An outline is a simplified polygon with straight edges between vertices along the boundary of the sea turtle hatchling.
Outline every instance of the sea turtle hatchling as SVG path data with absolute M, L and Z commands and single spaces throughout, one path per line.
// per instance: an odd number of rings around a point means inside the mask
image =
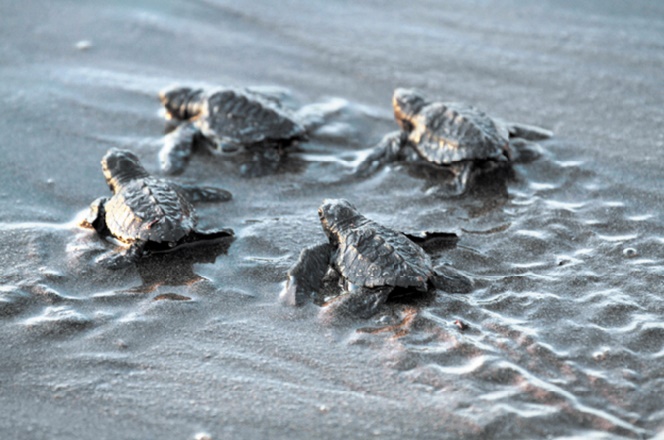
M 418 235 L 406 235 L 379 224 L 365 217 L 348 201 L 341 199 L 326 199 L 318 210 L 321 225 L 330 242 L 303 249 L 297 262 L 289 271 L 286 286 L 281 295 L 281 300 L 287 304 L 300 305 L 313 298 L 323 288 L 324 278 L 337 277 L 345 293 L 338 296 L 328 304 L 357 316 L 365 318 L 373 315 L 395 289 L 426 292 L 432 286 L 452 293 L 466 293 L 472 290 L 472 280 L 446 266 L 434 269 L 431 258 L 422 247 L 424 242 L 434 240 L 456 241 L 456 235 L 447 233 L 425 233 Z
M 184 87 L 171 87 L 160 92 L 160 99 L 166 111 L 166 118 L 177 123 L 177 128 L 167 135 L 159 155 L 162 171 L 168 174 L 178 174 L 184 171 L 193 150 L 195 138 L 200 134 L 208 141 L 206 144 L 219 151 L 228 153 L 238 151 L 241 147 L 278 155 L 282 148 L 307 139 L 307 129 L 290 114 L 275 97 L 250 89 L 224 88 L 211 90 L 195 89 Z
M 136 261 L 144 252 L 169 250 L 183 243 L 232 236 L 234 232 L 230 229 L 202 230 L 197 229 L 197 219 L 192 203 L 196 201 L 215 202 L 229 201 L 232 197 L 230 193 L 219 188 L 186 186 L 150 175 L 141 164 L 137 156 L 130 151 L 113 148 L 106 153 L 101 162 L 103 173 L 113 194 L 111 198 L 100 198 L 91 203 L 89 215 L 80 223 L 85 227 L 92 227 L 103 237 L 111 237 L 129 247 L 125 252 L 105 254 L 97 261 L 109 269 L 122 268 Z
M 401 129 L 385 136 L 374 150 L 358 167 L 358 173 L 364 173 L 374 170 L 385 163 L 397 160 L 423 160 L 436 165 L 447 167 L 455 176 L 454 186 L 459 193 L 464 191 L 474 164 L 479 161 L 509 161 L 511 157 L 510 143 L 542 140 L 553 136 L 552 132 L 541 128 L 522 124 L 508 123 L 492 117 L 471 106 L 459 103 L 431 102 L 424 98 L 421 93 L 411 89 L 397 88 L 393 95 L 394 116 Z

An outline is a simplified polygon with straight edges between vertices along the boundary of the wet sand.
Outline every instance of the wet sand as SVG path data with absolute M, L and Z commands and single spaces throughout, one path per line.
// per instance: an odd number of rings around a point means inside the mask
M 397 2 L 253 2 L 210 2 L 38 2 L 0 5 L 0 134 L 0 344 L 5 348 L 0 358 L 0 438 L 192 438 L 201 432 L 216 438 L 365 438 L 651 438 L 664 430 L 661 396 L 664 386 L 663 213 L 664 106 L 664 7 L 657 2 L 584 1 L 580 2 L 417 2 L 407 8 Z M 202 226 L 233 227 L 234 241 L 155 257 L 126 270 L 111 272 L 96 266 L 93 259 L 112 247 L 75 223 L 93 199 L 109 193 L 98 162 L 109 147 L 128 148 L 137 153 L 150 171 L 158 173 L 157 155 L 165 128 L 156 92 L 171 83 L 278 87 L 295 107 L 321 102 L 338 106 L 327 126 L 272 173 L 254 179 L 241 176 L 239 160 L 197 154 L 178 181 L 220 186 L 234 193 L 232 203 L 198 206 Z M 293 310 L 277 302 L 286 274 L 303 247 L 325 240 L 315 211 L 325 197 L 347 197 L 367 216 L 396 229 L 450 231 L 460 234 L 458 246 L 434 255 L 436 264 L 450 264 L 476 279 L 472 294 L 394 300 L 374 319 L 333 322 L 315 304 Z M 556 137 L 540 143 L 536 156 L 516 164 L 512 174 L 481 175 L 465 196 L 451 197 L 417 165 L 394 165 L 365 180 L 348 178 L 349 160 L 396 128 L 389 103 L 395 86 L 418 87 L 432 97 L 470 103 L 498 117 L 552 129 Z M 454 323 L 458 318 L 470 326 L 463 332 Z

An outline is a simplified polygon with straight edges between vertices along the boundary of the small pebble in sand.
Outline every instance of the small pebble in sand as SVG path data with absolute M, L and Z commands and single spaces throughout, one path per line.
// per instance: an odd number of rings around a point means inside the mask
M 559 266 L 563 266 L 569 263 L 570 261 L 570 260 L 562 258 L 558 260 L 557 265 Z
M 92 48 L 92 42 L 88 40 L 80 40 L 82 41 L 77 42 L 75 46 L 76 49 L 82 51 L 86 51 Z
M 212 440 L 212 438 L 209 434 L 205 433 L 198 433 L 194 436 L 194 440 Z
M 632 258 L 637 256 L 638 254 L 637 250 L 634 248 L 630 248 L 625 248 L 623 251 L 623 256 L 625 256 L 627 258 Z
M 461 330 L 464 331 L 468 329 L 469 327 L 469 325 L 458 319 L 453 323 Z
M 608 348 L 604 348 L 600 350 L 593 353 L 592 355 L 595 360 L 599 362 L 606 360 L 607 357 L 609 353 L 609 349 Z

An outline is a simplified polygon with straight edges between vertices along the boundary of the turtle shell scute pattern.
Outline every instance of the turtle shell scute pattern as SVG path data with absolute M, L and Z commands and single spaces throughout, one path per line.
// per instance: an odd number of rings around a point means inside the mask
M 446 164 L 466 160 L 499 159 L 504 153 L 509 143 L 507 130 L 483 112 L 471 106 L 457 103 L 433 103 L 425 106 L 408 120 L 413 128 L 409 135 L 409 139 L 415 147 L 420 155 L 432 162 L 440 164 Z
M 261 97 L 257 93 L 229 89 L 214 93 L 207 98 L 199 124 L 204 134 L 211 136 L 221 136 L 239 144 L 249 145 L 267 142 L 287 142 L 293 140 L 306 139 L 305 129 L 273 102 Z
M 192 206 L 186 198 L 176 190 L 167 182 L 161 179 L 149 177 L 134 180 L 123 186 L 105 205 L 107 227 L 113 236 L 122 241 L 128 243 L 141 240 L 159 243 L 168 242 L 176 243 L 187 235 L 195 228 L 196 220 Z
M 355 285 L 373 288 L 386 286 L 397 287 L 413 287 L 425 291 L 429 279 L 433 274 L 430 257 L 418 246 L 409 240 L 402 234 L 370 221 L 362 225 L 348 228 L 339 232 L 339 243 L 334 262 L 341 275 Z

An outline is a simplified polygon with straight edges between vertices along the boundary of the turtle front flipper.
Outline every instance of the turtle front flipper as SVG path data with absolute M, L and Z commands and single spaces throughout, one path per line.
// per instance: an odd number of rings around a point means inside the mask
M 306 248 L 302 251 L 295 265 L 291 267 L 287 274 L 288 278 L 284 289 L 280 295 L 280 299 L 283 303 L 294 306 L 301 306 L 311 299 L 314 294 L 320 290 L 322 280 L 328 269 L 330 262 L 330 257 L 333 249 L 329 243 L 324 243 Z
M 449 293 L 468 293 L 473 290 L 474 284 L 470 278 L 447 266 L 440 266 L 435 269 L 435 273 L 431 278 L 431 282 L 436 288 Z
M 230 192 L 220 188 L 206 186 L 204 187 L 192 185 L 170 183 L 174 186 L 192 203 L 214 203 L 227 202 L 232 199 L 232 195 Z
M 146 241 L 135 241 L 125 252 L 119 253 L 108 253 L 98 258 L 96 262 L 103 267 L 110 270 L 118 270 L 129 266 L 135 263 L 143 255 L 143 251 L 146 245 Z
M 354 287 L 347 293 L 341 295 L 329 301 L 325 304 L 326 314 L 332 314 L 336 316 L 343 315 L 347 315 L 365 319 L 370 318 L 376 314 L 381 306 L 386 302 L 390 294 L 393 290 L 393 287 L 388 287 L 375 288 L 361 287 Z
M 524 124 L 508 122 L 503 122 L 509 133 L 510 138 L 519 138 L 531 141 L 536 141 L 548 139 L 553 136 L 553 132 L 549 130 L 540 127 Z
M 172 175 L 181 174 L 185 169 L 188 163 L 193 150 L 194 139 L 198 135 L 199 131 L 192 122 L 184 122 L 171 132 L 165 136 L 163 146 L 159 153 L 159 159 L 161 168 L 164 173 Z
M 373 150 L 355 169 L 355 174 L 360 175 L 368 175 L 376 171 L 386 164 L 398 160 L 401 154 L 403 149 L 407 144 L 404 132 L 399 131 L 385 135 L 379 143 Z
M 105 217 L 105 211 L 104 206 L 108 199 L 104 197 L 100 197 L 92 202 L 90 205 L 89 211 L 86 217 L 82 220 L 80 224 L 82 227 L 91 228 L 95 229 L 98 233 L 102 233 L 106 228 Z
M 432 232 L 424 231 L 426 232 L 410 233 L 403 233 L 406 237 L 421 247 L 426 250 L 432 249 L 430 250 L 445 248 L 449 248 L 454 246 L 458 243 L 459 239 L 458 235 L 454 233 L 440 232 Z

